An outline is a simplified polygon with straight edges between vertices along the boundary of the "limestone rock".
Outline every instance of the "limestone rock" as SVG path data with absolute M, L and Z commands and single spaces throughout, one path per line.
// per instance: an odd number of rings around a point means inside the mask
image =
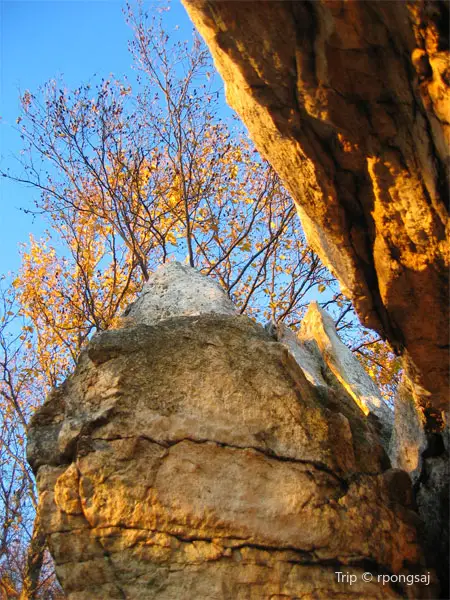
M 219 284 L 212 279 L 204 277 L 190 267 L 177 262 L 172 262 L 163 265 L 153 273 L 145 284 L 138 300 L 128 307 L 125 315 L 129 323 L 144 323 L 150 325 L 162 320 L 178 316 L 191 316 L 203 314 L 219 314 L 232 315 L 237 314 L 235 307 Z
M 441 598 L 448 598 L 450 592 L 448 566 L 449 562 L 449 495 L 450 483 L 448 441 L 449 428 L 447 423 L 438 427 L 439 431 L 430 431 L 424 416 L 415 404 L 413 394 L 407 381 L 403 380 L 399 388 L 395 402 L 395 420 L 390 452 L 390 456 L 393 466 L 403 470 L 409 474 L 414 484 L 415 498 L 419 515 L 423 521 L 421 536 L 427 553 L 428 563 L 436 569 L 441 585 Z
M 427 446 L 427 440 L 425 432 L 425 419 L 423 414 L 419 411 L 407 382 L 403 380 L 399 386 L 395 402 L 395 423 L 389 451 L 389 456 L 394 467 L 405 470 L 410 475 L 414 483 L 419 479 L 423 465 L 423 461 L 422 456 Z
M 316 387 L 327 388 L 327 383 L 324 377 L 325 363 L 317 348 L 307 341 L 303 342 L 297 336 L 287 325 L 281 323 L 276 326 L 275 336 L 277 340 L 288 348 L 291 353 L 302 370 L 307 380 Z
M 416 485 L 416 500 L 419 514 L 424 522 L 424 528 L 423 539 L 430 566 L 436 570 L 440 582 L 442 598 L 448 598 L 450 593 L 449 576 L 449 505 L 450 476 L 449 472 L 450 464 L 448 451 L 444 451 L 437 456 L 425 457 L 420 479 Z
M 298 338 L 302 344 L 315 342 L 318 352 L 328 369 L 366 415 L 373 414 L 379 419 L 386 448 L 388 448 L 392 432 L 393 414 L 382 397 L 376 385 L 350 350 L 339 338 L 332 318 L 328 313 L 320 308 L 317 302 L 312 302 L 309 307 L 300 327 Z
M 423 555 L 417 540 L 417 516 L 411 509 L 407 488 L 390 469 L 373 425 L 348 395 L 310 383 L 286 347 L 246 317 L 213 313 L 171 317 L 97 334 L 81 357 L 75 372 L 34 416 L 30 428 L 29 460 L 37 474 L 41 520 L 67 600 L 136 599 L 189 600 L 193 598 L 229 600 L 280 598 L 355 598 L 376 599 L 408 597 L 417 599 L 433 597 L 434 589 L 417 585 L 395 587 L 358 580 L 354 587 L 337 581 L 336 570 L 361 574 L 368 563 L 373 571 L 408 574 L 424 572 Z
M 373 416 L 379 425 L 382 444 L 386 451 L 390 450 L 393 425 L 393 414 L 384 401 L 377 387 L 351 352 L 339 338 L 332 319 L 327 313 L 318 306 L 317 302 L 311 302 L 297 335 L 288 327 L 283 324 L 277 324 L 275 333 L 277 340 L 286 346 L 301 368 L 307 380 L 324 393 L 330 395 L 330 388 L 338 388 L 340 400 L 348 395 L 364 414 Z
M 183 0 L 188 12 L 212 52 L 216 66 L 224 79 L 227 100 L 242 118 L 260 152 L 269 160 L 294 197 L 307 237 L 325 264 L 333 270 L 364 324 L 388 338 L 394 348 L 403 353 L 410 377 L 416 383 L 421 402 L 443 409 L 448 407 L 448 340 L 449 336 L 448 289 L 449 246 L 448 241 L 448 181 L 450 117 L 448 31 L 448 3 L 436 0 L 397 2 L 386 0 L 330 0 L 275 2 L 267 1 Z

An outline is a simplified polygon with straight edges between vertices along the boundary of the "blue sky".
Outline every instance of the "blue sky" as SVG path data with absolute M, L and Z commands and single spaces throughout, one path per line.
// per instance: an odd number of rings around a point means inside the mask
M 128 52 L 127 43 L 132 34 L 125 21 L 122 11 L 125 3 L 119 0 L 0 0 L 0 164 L 2 169 L 17 169 L 14 157 L 18 155 L 21 147 L 19 135 L 14 128 L 19 112 L 19 93 L 27 90 L 34 91 L 49 79 L 62 75 L 68 87 L 76 86 L 92 78 L 95 73 L 100 78 L 112 73 L 119 78 L 125 74 L 130 74 L 131 56 Z M 43 231 L 44 225 L 38 218 L 34 219 L 19 209 L 32 207 L 35 191 L 0 177 L 0 274 L 16 270 L 20 263 L 18 244 L 27 240 L 30 232 L 38 236 Z M 179 26 L 181 36 L 185 39 L 190 37 L 193 26 L 179 0 L 173 0 L 167 21 L 169 28 Z

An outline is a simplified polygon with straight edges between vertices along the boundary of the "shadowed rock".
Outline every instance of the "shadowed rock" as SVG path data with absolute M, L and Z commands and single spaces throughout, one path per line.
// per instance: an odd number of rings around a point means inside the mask
M 434 431 L 430 426 L 430 419 L 426 420 L 415 404 L 413 395 L 407 381 L 403 380 L 397 391 L 394 428 L 389 453 L 393 466 L 406 471 L 413 481 L 418 512 L 424 523 L 421 537 L 427 553 L 429 564 L 435 568 L 441 584 L 441 598 L 449 598 L 449 497 L 450 483 L 448 443 L 449 428 L 448 423 L 448 415 L 444 415 L 445 422 L 434 428 L 441 431 Z

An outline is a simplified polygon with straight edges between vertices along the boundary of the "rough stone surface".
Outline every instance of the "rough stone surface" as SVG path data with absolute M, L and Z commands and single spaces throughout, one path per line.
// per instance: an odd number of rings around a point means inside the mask
M 422 412 L 418 410 L 413 394 L 409 387 L 407 382 L 403 380 L 398 388 L 395 403 L 395 408 L 394 427 L 389 450 L 389 455 L 393 466 L 409 473 L 414 484 L 420 476 L 423 465 L 423 460 L 422 456 L 427 446 L 427 438 L 425 432 L 425 418 Z
M 132 323 L 144 323 L 149 325 L 176 316 L 193 316 L 203 314 L 219 314 L 232 315 L 237 314 L 235 307 L 219 284 L 212 279 L 204 277 L 190 267 L 177 262 L 171 262 L 163 265 L 155 271 L 145 284 L 138 300 L 129 306 L 124 316 Z
M 127 598 L 254 600 L 262 599 L 433 598 L 436 589 L 416 585 L 393 588 L 375 581 L 366 585 L 360 580 L 353 586 L 337 582 L 336 571 L 367 571 L 407 574 L 424 572 L 423 555 L 417 540 L 418 517 L 411 509 L 411 485 L 401 472 L 391 470 L 374 426 L 346 392 L 310 383 L 286 347 L 246 317 L 215 314 L 166 318 L 152 325 L 141 323 L 96 335 L 81 356 L 75 372 L 35 414 L 29 430 L 29 459 L 37 475 L 41 520 L 62 586 L 69 600 Z
M 312 302 L 302 322 L 301 327 L 297 335 L 283 323 L 276 326 L 276 334 L 277 340 L 286 346 L 302 369 L 305 376 L 316 388 L 322 389 L 327 393 L 326 388 L 338 388 L 341 398 L 348 395 L 352 399 L 365 415 L 370 415 L 374 417 L 379 429 L 382 443 L 386 451 L 390 451 L 394 415 L 384 401 L 377 387 L 351 352 L 339 338 L 332 319 L 316 302 Z
M 224 78 L 228 103 L 240 114 L 260 152 L 271 162 L 295 199 L 307 237 L 325 263 L 334 271 L 365 325 L 375 329 L 388 338 L 394 348 L 403 353 L 410 377 L 415 383 L 418 400 L 442 409 L 448 407 L 448 188 L 449 141 L 450 121 L 448 32 L 448 2 L 428 0 L 397 2 L 389 0 L 330 0 L 275 2 L 267 1 L 183 0 L 185 7 L 212 52 L 216 66 Z
M 372 414 L 379 420 L 385 447 L 389 449 L 389 442 L 392 434 L 393 418 L 392 412 L 383 399 L 376 385 L 350 350 L 339 338 L 332 317 L 321 309 L 317 302 L 312 302 L 309 307 L 301 325 L 298 335 L 299 342 L 304 345 L 308 343 L 317 347 L 316 354 L 320 356 L 328 369 L 366 415 Z
M 278 323 L 276 327 L 275 335 L 277 340 L 288 348 L 291 353 L 302 370 L 305 376 L 310 383 L 316 387 L 326 388 L 328 384 L 324 376 L 326 365 L 318 349 L 316 344 L 311 344 L 309 340 L 304 342 L 298 338 L 294 331 L 283 323 Z
M 450 481 L 449 472 L 449 453 L 445 451 L 438 455 L 425 458 L 420 478 L 416 485 L 416 501 L 419 514 L 424 522 L 424 533 L 420 536 L 424 541 L 429 564 L 435 569 L 439 578 L 441 590 L 441 598 L 450 598 L 449 571 L 449 485 Z
M 427 553 L 428 563 L 436 569 L 441 585 L 441 598 L 450 598 L 449 573 L 449 494 L 450 484 L 448 438 L 449 433 L 448 420 L 444 425 L 441 432 L 430 431 L 426 420 L 415 404 L 413 394 L 406 380 L 401 382 L 395 402 L 395 424 L 389 453 L 393 466 L 409 474 L 413 483 L 418 512 L 423 521 L 421 536 Z

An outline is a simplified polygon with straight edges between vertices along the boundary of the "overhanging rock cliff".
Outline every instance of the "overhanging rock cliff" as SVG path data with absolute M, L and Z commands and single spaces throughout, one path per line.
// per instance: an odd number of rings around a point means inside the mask
M 391 469 L 378 437 L 379 426 L 367 417 L 337 379 L 331 386 L 326 369 L 320 386 L 310 382 L 286 346 L 246 317 L 234 315 L 232 306 L 214 282 L 200 278 L 188 268 L 175 264 L 157 272 L 141 300 L 132 306 L 121 328 L 96 335 L 82 354 L 74 374 L 51 395 L 32 420 L 29 437 L 29 459 L 37 475 L 41 521 L 63 587 L 69 600 L 96 600 L 117 598 L 178 600 L 207 599 L 235 600 L 277 598 L 434 598 L 433 586 L 384 586 L 376 580 L 379 573 L 410 575 L 423 573 L 424 564 L 417 538 L 417 515 L 413 512 L 410 480 L 404 472 Z M 353 586 L 339 581 L 335 572 L 350 572 L 359 576 Z M 360 577 L 365 570 L 374 573 L 374 581 L 365 584 Z
M 261 153 L 269 160 L 292 193 L 309 241 L 338 278 L 365 325 L 378 330 L 403 355 L 419 401 L 444 410 L 448 405 L 448 264 L 448 181 L 450 121 L 448 30 L 448 1 L 418 0 L 398 2 L 387 0 L 294 0 L 286 2 L 269 1 L 183 0 L 185 7 L 212 52 L 216 66 L 225 80 L 227 100 L 242 118 Z

